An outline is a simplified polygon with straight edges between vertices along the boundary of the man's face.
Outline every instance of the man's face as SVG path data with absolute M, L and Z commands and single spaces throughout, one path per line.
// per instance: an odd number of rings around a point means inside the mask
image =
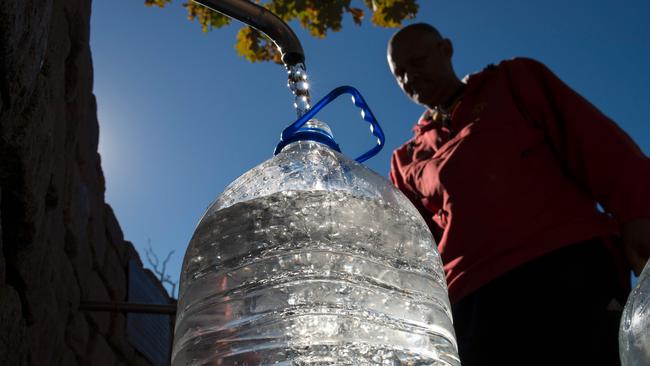
M 387 56 L 390 69 L 400 87 L 410 99 L 417 103 L 431 108 L 444 102 L 448 80 L 450 60 L 441 47 L 443 40 L 430 35 L 412 32 L 400 35 L 389 47 Z

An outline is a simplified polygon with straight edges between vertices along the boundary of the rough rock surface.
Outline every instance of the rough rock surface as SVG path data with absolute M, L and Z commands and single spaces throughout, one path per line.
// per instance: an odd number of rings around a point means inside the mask
M 0 333 L 0 365 L 98 365 L 147 364 L 126 340 L 124 314 L 79 311 L 81 301 L 127 301 L 127 265 L 130 258 L 139 259 L 132 245 L 125 240 L 112 210 L 104 201 L 105 183 L 97 150 L 99 132 L 95 98 L 92 92 L 93 74 L 89 40 L 91 2 L 87 0 L 1 0 L 0 5 Z

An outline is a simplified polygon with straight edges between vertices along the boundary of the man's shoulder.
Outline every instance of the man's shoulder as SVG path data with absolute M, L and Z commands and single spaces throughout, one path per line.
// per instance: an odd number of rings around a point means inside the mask
M 538 60 L 533 58 L 527 57 L 513 57 L 513 58 L 502 60 L 501 63 L 510 64 L 519 64 L 538 65 L 544 65 Z
M 493 68 L 510 74 L 525 73 L 533 73 L 548 72 L 548 67 L 544 64 L 536 59 L 525 57 L 516 57 L 509 59 L 503 60 L 496 65 L 492 65 Z M 489 68 L 490 66 L 486 67 Z
M 494 79 L 494 77 L 513 75 L 535 72 L 545 67 L 542 63 L 534 59 L 525 57 L 514 57 L 514 58 L 503 60 L 497 63 L 491 63 L 487 65 L 479 71 L 465 76 L 462 81 L 467 84 L 483 85 L 488 80 Z
M 535 79 L 540 75 L 544 75 L 551 72 L 544 64 L 537 60 L 525 57 L 516 57 L 509 59 L 503 60 L 495 64 L 489 64 L 480 71 L 467 76 L 463 81 L 469 84 L 473 84 L 478 87 L 487 83 L 491 80 L 496 80 L 504 78 L 518 80 L 530 80 Z
M 539 61 L 532 58 L 524 57 L 513 57 L 515 58 L 506 59 L 499 62 L 495 64 L 491 63 L 475 74 L 483 74 L 493 72 L 509 72 L 513 70 L 527 70 L 531 71 L 539 69 L 547 68 L 544 64 Z

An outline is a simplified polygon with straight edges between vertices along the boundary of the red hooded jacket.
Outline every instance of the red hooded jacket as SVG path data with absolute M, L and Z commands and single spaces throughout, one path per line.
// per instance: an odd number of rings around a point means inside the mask
M 418 208 L 436 237 L 443 262 L 452 304 L 500 275 L 541 255 L 568 245 L 599 236 L 617 235 L 619 224 L 641 217 L 650 217 L 650 161 L 628 135 L 592 105 L 565 84 L 543 65 L 534 60 L 520 58 L 502 62 L 469 77 L 463 98 L 452 112 L 451 122 L 445 125 L 424 118 L 414 128 L 414 137 L 393 152 L 390 179 Z M 597 202 L 605 211 L 598 210 Z

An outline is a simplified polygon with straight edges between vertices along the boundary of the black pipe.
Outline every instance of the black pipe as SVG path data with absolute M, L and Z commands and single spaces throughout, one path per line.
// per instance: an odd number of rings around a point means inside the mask
M 114 312 L 137 313 L 162 314 L 173 315 L 177 312 L 177 304 L 143 304 L 139 303 L 117 302 L 82 301 L 79 306 L 79 310 L 84 311 L 99 311 Z
M 281 53 L 283 62 L 288 69 L 289 67 L 305 61 L 304 52 L 299 40 L 291 28 L 281 19 L 265 8 L 247 0 L 192 0 L 211 9 L 249 25 L 267 36 L 276 44 Z

